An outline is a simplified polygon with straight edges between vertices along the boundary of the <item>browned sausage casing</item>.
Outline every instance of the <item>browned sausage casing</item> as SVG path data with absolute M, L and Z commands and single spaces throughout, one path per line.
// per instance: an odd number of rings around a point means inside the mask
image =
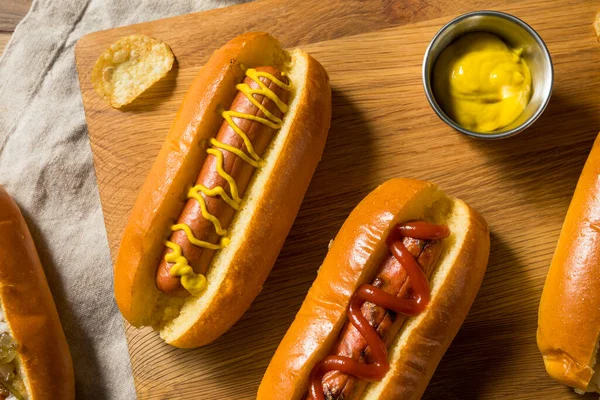
M 411 293 L 411 285 L 405 270 L 394 256 L 390 254 L 381 265 L 377 274 L 372 284 L 388 293 L 393 294 L 401 298 L 408 298 Z M 385 343 L 389 347 L 407 318 L 405 315 L 392 312 L 366 301 L 360 310 L 369 322 L 376 330 Z M 359 399 L 369 383 L 338 371 L 329 371 L 323 378 L 323 386 L 326 400 L 342 400 Z M 350 322 L 346 322 L 336 343 L 329 354 L 343 356 L 368 363 L 372 363 L 370 349 L 362 336 Z M 414 257 L 428 278 L 441 253 L 441 246 L 439 241 L 427 241 L 410 238 L 404 238 L 403 243 Z
M 213 224 L 202 216 L 200 205 L 195 199 L 188 199 L 177 222 L 187 224 L 198 239 L 212 243 L 218 243 L 220 237 L 216 232 Z M 171 234 L 169 240 L 181 246 L 183 254 L 196 273 L 205 274 L 215 251 L 191 244 L 183 231 L 176 231 Z M 239 195 L 242 198 L 255 168 L 233 153 L 217 148 L 224 155 L 223 168 L 236 182 Z M 233 117 L 234 122 L 246 133 L 256 152 L 261 158 L 276 131 L 266 125 L 253 121 Z M 157 270 L 156 283 L 160 291 L 183 296 L 189 294 L 181 285 L 179 277 L 171 276 L 169 272 L 172 265 L 163 259 L 169 250 L 166 246 Z M 210 189 L 220 185 L 231 196 L 231 192 L 228 183 L 217 173 L 217 161 L 215 156 L 208 154 L 201 169 L 196 184 L 201 184 Z M 223 229 L 227 229 L 236 211 L 219 196 L 212 197 L 199 193 L 205 199 L 208 212 L 218 218 Z M 222 143 L 235 147 L 247 153 L 246 147 L 241 137 L 224 121 L 215 138 Z M 239 90 L 229 109 L 265 118 L 263 113 Z M 259 79 L 287 105 L 289 99 L 289 92 L 276 85 L 267 78 L 262 77 Z M 271 100 L 260 94 L 253 97 L 273 114 L 280 118 L 284 115 Z M 276 68 L 267 66 L 254 68 L 258 71 L 267 72 L 287 84 L 287 80 Z M 247 76 L 243 82 L 254 88 L 259 88 L 258 84 Z

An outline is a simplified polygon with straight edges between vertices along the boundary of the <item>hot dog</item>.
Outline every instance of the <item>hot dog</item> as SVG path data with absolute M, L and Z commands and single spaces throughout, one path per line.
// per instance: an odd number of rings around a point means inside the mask
M 600 217 L 600 152 L 600 135 L 595 141 L 584 167 L 578 182 L 564 221 L 558 242 L 548 273 L 540 301 L 538 320 L 537 343 L 542 354 L 546 370 L 550 376 L 562 383 L 571 386 L 579 392 L 600 392 L 600 360 L 597 355 L 600 344 L 600 228 L 598 224 Z
M 0 248 L 3 252 L 0 263 L 0 399 L 15 400 L 74 399 L 74 376 L 70 353 L 51 293 L 48 286 L 36 249 L 25 221 L 18 207 L 1 185 L 0 188 Z
M 248 33 L 235 38 L 215 52 L 198 74 L 188 91 L 164 144 L 138 196 L 125 229 L 114 268 L 116 301 L 123 315 L 133 326 L 153 326 L 167 343 L 179 347 L 196 347 L 212 342 L 236 322 L 259 292 L 284 242 L 323 150 L 331 117 L 331 93 L 326 72 L 318 62 L 301 50 L 287 51 L 282 49 L 277 40 L 265 33 Z
M 399 298 L 406 298 L 410 296 L 411 285 L 406 271 L 394 256 L 389 255 L 379 268 L 379 271 L 371 284 Z M 375 329 L 388 348 L 407 318 L 405 314 L 397 314 L 382 307 L 366 302 L 361 309 L 363 314 Z M 374 362 L 371 352 L 364 338 L 352 323 L 346 322 L 338 341 L 329 354 L 348 357 L 369 364 Z M 322 384 L 324 391 L 328 398 L 339 399 L 357 398 L 366 390 L 367 382 L 335 370 L 326 373 L 322 379 Z M 427 241 L 406 237 L 402 240 L 406 248 L 417 261 L 422 270 L 428 278 L 441 253 L 441 244 L 439 240 Z
M 230 204 L 221 197 L 208 195 L 194 189 L 194 197 L 188 200 L 178 220 L 176 225 L 187 224 L 197 239 L 217 246 L 220 237 L 224 235 L 238 206 L 237 204 Z M 238 196 L 242 198 L 255 168 L 260 167 L 260 163 L 252 158 L 247 162 L 232 151 L 224 151 L 222 155 L 223 170 L 230 176 L 236 184 Z M 171 234 L 170 241 L 180 246 L 188 261 L 196 273 L 205 274 L 215 250 L 200 246 L 196 246 L 191 243 L 183 230 L 176 230 Z M 246 135 L 254 153 L 260 158 L 277 130 L 270 126 L 250 119 L 236 118 L 236 124 Z M 289 97 L 289 87 L 279 86 L 267 77 L 259 77 L 259 79 L 280 103 L 281 110 L 276 102 L 263 95 L 255 95 L 256 101 L 270 113 L 275 125 L 284 115 Z M 208 153 L 194 187 L 202 186 L 207 188 L 222 187 L 231 195 L 231 189 L 217 168 L 219 159 L 214 155 Z M 167 255 L 171 250 L 166 245 L 157 274 L 157 287 L 165 293 L 172 293 L 181 288 L 180 278 L 169 274 L 173 264 L 166 261 Z M 223 122 L 216 136 L 216 144 L 222 144 L 239 150 L 248 155 L 249 150 L 241 137 L 227 120 Z M 247 114 L 265 119 L 269 117 L 241 91 L 238 92 L 229 110 L 233 113 Z M 289 80 L 273 67 L 257 67 L 255 71 L 268 74 L 287 85 Z M 247 75 L 243 83 L 253 90 L 260 90 L 260 85 Z M 211 220 L 203 217 L 202 204 L 207 214 L 215 219 Z M 180 294 L 186 295 L 186 290 L 178 290 Z M 213 145 L 212 149 L 216 150 L 219 148 Z M 195 197 L 202 196 L 202 200 Z
M 489 234 L 487 225 L 481 216 L 463 202 L 446 195 L 433 183 L 404 179 L 392 179 L 374 190 L 354 209 L 336 236 L 313 284 L 294 321 L 273 356 L 258 390 L 258 399 L 417 399 L 422 395 L 441 358 L 463 322 L 481 284 L 489 255 Z

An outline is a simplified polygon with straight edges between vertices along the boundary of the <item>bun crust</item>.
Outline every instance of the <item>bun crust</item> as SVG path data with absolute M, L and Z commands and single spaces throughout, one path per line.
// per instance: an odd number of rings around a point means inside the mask
M 0 248 L 4 253 L 0 260 L 0 301 L 13 338 L 18 342 L 17 369 L 25 384 L 30 400 L 59 399 L 74 399 L 74 376 L 71 356 L 52 296 L 47 283 L 36 249 L 25 221 L 18 207 L 1 185 L 0 187 Z
M 361 284 L 371 282 L 387 252 L 385 240 L 393 226 L 399 222 L 422 218 L 437 223 L 448 223 L 453 234 L 445 241 L 443 253 L 431 279 L 432 299 L 427 311 L 417 317 L 408 319 L 389 351 L 391 368 L 382 382 L 371 384 L 362 398 L 369 399 L 405 399 L 420 398 L 439 361 L 460 327 L 474 299 L 483 278 L 489 253 L 489 234 L 485 221 L 463 202 L 446 196 L 432 183 L 406 179 L 391 179 L 375 189 L 353 210 L 338 233 L 294 321 L 277 349 L 258 390 L 258 399 L 302 399 L 308 388 L 308 378 L 313 366 L 327 355 L 347 320 L 347 308 L 352 295 Z
M 188 92 L 174 123 L 132 210 L 121 244 L 115 267 L 115 293 L 118 305 L 126 319 L 134 326 L 152 325 L 161 332 L 161 337 L 171 345 L 184 348 L 201 346 L 213 341 L 233 325 L 246 310 L 259 292 L 276 259 L 294 220 L 324 147 L 331 118 L 331 93 L 326 72 L 316 60 L 299 50 L 288 52 L 282 49 L 276 39 L 264 33 L 249 33 L 237 37 L 216 52 L 201 70 Z M 183 301 L 164 294 L 157 289 L 155 282 L 156 269 L 171 224 L 181 212 L 188 186 L 195 181 L 204 160 L 205 151 L 202 145 L 215 135 L 222 121 L 219 110 L 228 107 L 237 91 L 235 87 L 244 77 L 244 67 L 253 67 L 269 65 L 286 72 L 293 84 L 292 95 L 284 123 L 264 157 L 267 164 L 255 173 L 247 189 L 241 209 L 236 215 L 230 227 L 230 245 L 214 254 L 207 276 L 207 287 L 199 297 L 189 297 Z
M 538 320 L 537 343 L 542 354 L 547 372 L 552 377 L 562 383 L 583 391 L 600 391 L 598 384 L 590 384 L 593 376 L 600 337 L 600 182 L 600 135 L 595 141 L 580 177 L 567 213 L 547 276 L 540 303 Z

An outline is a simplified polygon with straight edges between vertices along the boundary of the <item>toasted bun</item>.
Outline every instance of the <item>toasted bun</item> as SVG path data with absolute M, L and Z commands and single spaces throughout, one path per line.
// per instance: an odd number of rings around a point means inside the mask
M 201 70 L 189 90 L 173 125 L 132 210 L 121 244 L 115 267 L 115 293 L 118 305 L 126 319 L 135 326 L 151 325 L 160 330 L 163 340 L 177 347 L 197 347 L 211 342 L 221 335 L 239 319 L 259 292 L 276 259 L 294 220 L 324 147 L 331 117 L 331 93 L 326 72 L 318 62 L 301 50 L 285 51 L 274 38 L 264 33 L 249 33 L 237 37 L 215 53 Z M 201 296 L 187 298 L 183 301 L 164 294 L 156 288 L 155 279 L 156 270 L 170 226 L 184 207 L 186 189 L 196 180 L 205 156 L 203 143 L 215 135 L 222 121 L 218 110 L 229 107 L 236 93 L 236 84 L 242 81 L 244 74 L 242 67 L 253 67 L 262 65 L 274 66 L 288 74 L 293 85 L 289 107 L 283 125 L 263 157 L 267 164 L 256 172 L 246 191 L 243 205 L 230 225 L 231 243 L 213 257 L 207 276 L 207 288 Z
M 71 357 L 64 333 L 34 244 L 27 226 L 17 206 L 1 185 L 0 188 L 0 250 L 3 254 L 0 258 L 0 302 L 12 336 L 18 344 L 18 354 L 16 358 L 17 373 L 22 378 L 30 400 L 61 399 L 74 399 L 74 377 Z
M 417 219 L 448 225 L 452 233 L 450 237 L 444 240 L 442 254 L 430 280 L 432 298 L 427 310 L 418 316 L 407 320 L 389 350 L 390 370 L 382 381 L 370 385 L 362 399 L 418 399 L 423 393 L 440 360 L 463 322 L 481 284 L 489 255 L 489 231 L 482 217 L 461 201 L 447 196 L 431 183 L 406 179 L 393 179 L 376 188 L 352 212 L 338 233 L 302 306 L 271 361 L 258 390 L 258 399 L 301 399 L 307 392 L 310 372 L 315 364 L 327 356 L 347 320 L 347 309 L 352 295 L 361 284 L 371 282 L 388 250 L 385 241 L 392 227 L 399 222 Z
M 540 302 L 537 337 L 538 346 L 542 354 L 548 374 L 560 382 L 582 391 L 593 391 L 600 392 L 600 373 L 594 371 L 600 337 L 600 179 L 600 136 L 595 142 L 580 177 L 563 225 L 555 252 L 550 266 Z

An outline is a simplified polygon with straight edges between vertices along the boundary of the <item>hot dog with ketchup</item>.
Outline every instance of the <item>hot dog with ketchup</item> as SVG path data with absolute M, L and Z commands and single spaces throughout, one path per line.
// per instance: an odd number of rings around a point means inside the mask
M 137 198 L 124 233 L 115 265 L 115 292 L 117 303 L 124 317 L 134 326 L 153 326 L 167 343 L 179 347 L 196 347 L 212 342 L 236 322 L 259 292 L 284 242 L 323 150 L 331 118 L 331 93 L 326 72 L 318 62 L 301 50 L 285 51 L 276 39 L 264 33 L 249 33 L 237 37 L 215 52 L 198 74 L 187 93 L 165 142 Z
M 418 399 L 423 393 L 441 358 L 462 324 L 481 284 L 489 255 L 489 231 L 482 217 L 462 201 L 446 195 L 435 184 L 409 179 L 393 179 L 376 188 L 354 209 L 336 236 L 313 284 L 294 321 L 277 349 L 258 390 L 258 399 Z

